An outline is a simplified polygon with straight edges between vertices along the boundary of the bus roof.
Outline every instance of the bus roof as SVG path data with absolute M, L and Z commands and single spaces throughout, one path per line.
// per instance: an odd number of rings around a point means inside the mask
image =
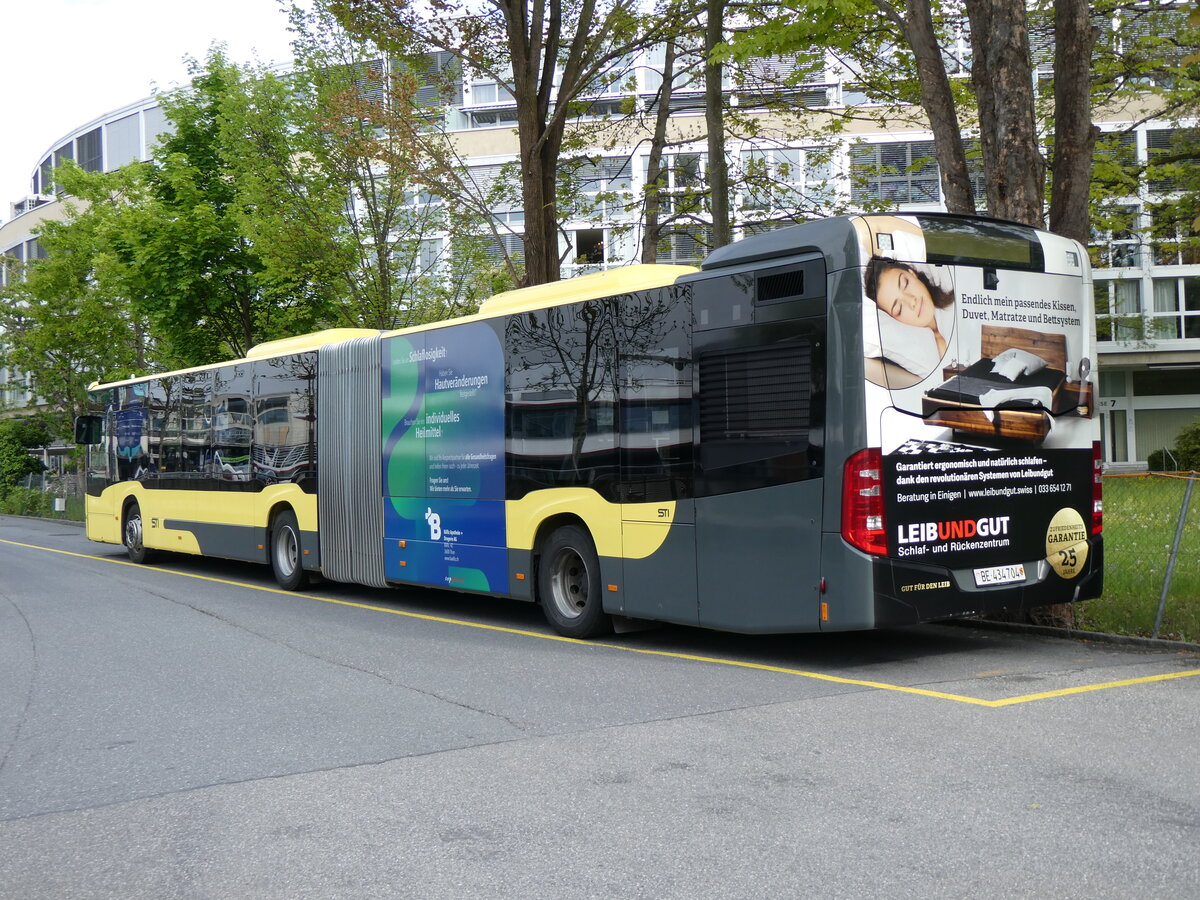
M 120 386 L 158 378 L 203 371 L 233 364 L 246 360 L 257 360 L 315 350 L 327 345 L 364 337 L 428 330 L 454 323 L 479 320 L 670 285 L 682 276 L 699 272 L 694 266 L 662 264 L 639 264 L 546 284 L 503 292 L 484 300 L 477 314 L 417 325 L 391 331 L 356 328 L 337 328 L 256 344 L 242 357 L 184 369 L 156 373 L 89 385 L 89 390 Z
M 117 387 L 165 377 L 204 371 L 236 364 L 244 361 L 268 358 L 315 350 L 327 344 L 341 342 L 357 338 L 380 335 L 380 330 L 352 328 L 334 328 L 297 336 L 260 343 L 251 347 L 244 357 L 229 359 L 187 368 L 154 373 L 106 382 L 92 382 L 88 387 L 89 391 L 101 388 Z
M 698 272 L 694 266 L 659 264 L 638 264 L 555 282 L 502 292 L 482 302 L 479 312 L 480 317 L 493 317 L 632 292 L 672 284 L 681 276 Z

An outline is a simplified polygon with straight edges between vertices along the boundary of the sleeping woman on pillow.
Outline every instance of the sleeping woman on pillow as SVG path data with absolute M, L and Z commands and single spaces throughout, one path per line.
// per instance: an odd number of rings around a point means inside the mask
M 883 257 L 873 257 L 868 264 L 864 278 L 866 295 L 882 311 L 901 324 L 931 330 L 939 359 L 946 353 L 948 334 L 943 334 L 938 320 L 942 319 L 948 329 L 952 318 L 937 313 L 952 308 L 954 301 L 953 292 L 936 284 L 928 275 L 911 264 Z

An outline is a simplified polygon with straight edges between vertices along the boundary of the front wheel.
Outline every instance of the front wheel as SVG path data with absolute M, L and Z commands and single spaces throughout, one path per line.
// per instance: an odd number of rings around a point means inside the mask
M 589 638 L 610 632 L 612 628 L 611 618 L 603 610 L 598 558 L 591 538 L 583 528 L 573 525 L 562 527 L 553 532 L 543 547 L 538 568 L 538 595 L 547 621 L 558 634 L 573 638 Z
M 123 532 L 123 543 L 127 551 L 130 561 L 139 564 L 152 562 L 154 558 L 154 552 L 144 546 L 144 534 L 143 521 L 138 503 L 134 502 L 126 509 Z
M 270 558 L 274 576 L 278 584 L 285 590 L 296 590 L 307 584 L 307 574 L 302 566 L 300 534 L 296 517 L 290 509 L 278 515 L 271 526 L 270 549 Z

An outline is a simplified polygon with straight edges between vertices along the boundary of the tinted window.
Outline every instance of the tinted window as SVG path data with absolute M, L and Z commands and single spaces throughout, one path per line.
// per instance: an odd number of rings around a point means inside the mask
M 211 407 L 209 401 L 211 375 L 207 372 L 196 372 L 175 376 L 165 381 L 170 387 L 166 393 L 168 404 L 165 410 L 159 481 L 160 486 L 193 489 L 208 487 L 209 467 L 211 456 Z
M 111 410 L 111 426 L 114 443 L 113 451 L 114 475 L 116 480 L 142 480 L 150 468 L 149 445 L 149 415 L 146 384 L 134 384 L 114 389 Z
M 691 346 L 691 290 L 681 286 L 650 291 L 620 299 L 620 365 L 619 369 L 621 473 L 621 499 L 627 502 L 650 502 L 691 497 L 693 468 L 693 398 Z
M 820 317 L 773 326 L 738 329 L 712 335 L 698 351 L 699 382 L 700 480 L 699 493 L 721 493 L 819 477 L 823 474 L 825 379 L 825 319 Z
M 616 329 L 612 301 L 594 300 L 511 316 L 506 327 L 507 402 L 506 445 L 509 497 L 514 499 L 540 487 L 590 486 L 614 500 L 617 468 L 617 448 L 615 414 Z
M 315 424 L 315 393 L 316 353 L 302 354 L 259 361 L 254 364 L 253 430 L 251 453 L 251 470 L 253 478 L 260 486 L 284 482 L 298 483 L 306 490 L 315 492 L 316 437 Z
M 250 465 L 250 452 L 253 429 L 253 383 L 251 363 L 239 363 L 234 365 L 224 366 L 214 371 L 212 389 L 212 445 L 211 472 L 219 487 L 234 490 L 251 482 Z

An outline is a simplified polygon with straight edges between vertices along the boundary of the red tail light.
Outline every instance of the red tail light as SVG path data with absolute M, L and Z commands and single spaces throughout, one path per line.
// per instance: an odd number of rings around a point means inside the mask
M 886 554 L 886 526 L 884 506 L 882 468 L 882 455 L 879 448 L 868 448 L 853 454 L 844 464 L 842 500 L 842 536 L 851 545 L 867 553 L 881 555 Z
M 1103 529 L 1103 499 L 1101 445 L 1100 441 L 1094 441 L 1093 446 L 1093 483 L 1092 492 L 1093 504 L 1091 530 L 1093 536 L 1099 535 Z

